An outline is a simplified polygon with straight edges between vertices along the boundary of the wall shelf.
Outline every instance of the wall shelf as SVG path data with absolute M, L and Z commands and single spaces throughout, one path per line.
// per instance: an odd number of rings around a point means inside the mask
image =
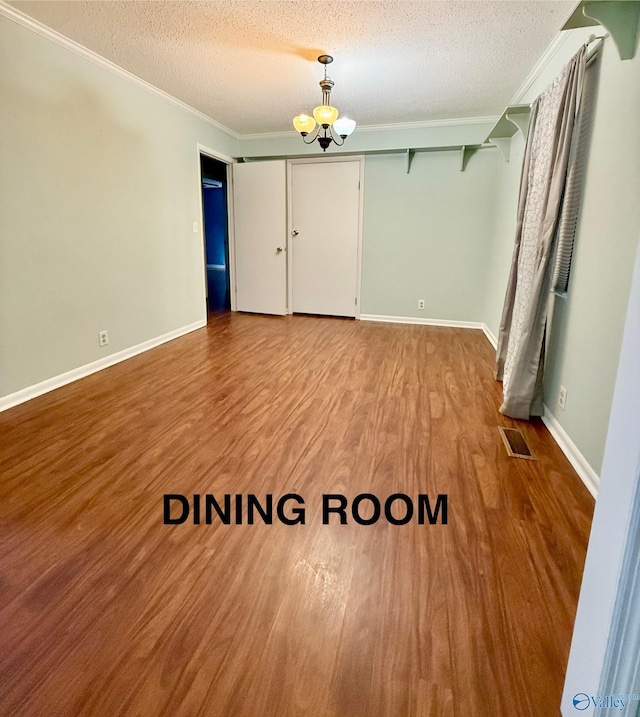
M 445 151 L 460 151 L 460 163 L 459 168 L 461 172 L 465 170 L 469 160 L 478 150 L 491 147 L 491 144 L 483 143 L 484 144 L 446 146 L 422 148 L 410 148 L 406 149 L 406 173 L 409 174 L 414 157 L 416 153 L 440 152 Z M 387 154 L 397 154 L 399 150 L 375 150 L 362 153 L 366 155 Z
M 484 143 L 485 144 L 465 145 L 454 145 L 418 148 L 409 148 L 405 150 L 406 158 L 406 172 L 410 173 L 412 163 L 416 154 L 423 153 L 450 151 L 456 151 L 460 152 L 460 172 L 465 170 L 470 157 L 474 155 L 478 150 L 492 147 L 492 145 Z M 395 150 L 380 150 L 366 151 L 359 154 L 371 155 L 390 154 L 397 154 L 402 152 L 402 150 Z
M 412 160 L 416 152 L 445 151 L 460 151 L 460 163 L 459 167 L 460 171 L 465 171 L 466 167 L 471 156 L 473 156 L 478 150 L 489 145 L 481 145 L 478 144 L 474 145 L 450 146 L 443 147 L 416 149 L 407 149 L 407 173 L 409 173 Z
M 494 148 L 494 145 L 489 143 L 469 145 L 454 145 L 414 148 L 398 149 L 370 150 L 338 153 L 342 157 L 348 156 L 391 155 L 405 154 L 406 160 L 406 172 L 409 173 L 414 157 L 418 153 L 424 153 L 450 151 L 456 151 L 460 152 L 460 171 L 464 171 L 470 158 L 478 151 L 482 149 Z M 256 157 L 246 156 L 238 158 L 240 162 L 248 162 L 263 161 L 281 159 L 292 159 L 287 155 L 273 155 L 271 156 L 260 156 Z M 314 154 L 295 155 L 294 159 L 309 158 L 323 159 L 322 155 Z
M 621 60 L 633 59 L 636 52 L 640 22 L 640 0 L 582 0 L 576 9 L 562 28 L 564 30 L 601 25 L 607 30 L 615 42 Z

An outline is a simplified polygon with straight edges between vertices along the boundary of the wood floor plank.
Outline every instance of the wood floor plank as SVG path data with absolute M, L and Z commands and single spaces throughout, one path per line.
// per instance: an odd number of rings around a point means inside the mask
M 220 313 L 203 329 L 0 414 L 0 716 L 5 717 L 253 717 L 445 717 L 550 717 L 558 708 L 594 502 L 540 421 L 518 422 L 499 415 L 500 387 L 492 378 L 493 351 L 480 331 L 296 316 L 279 318 Z M 262 501 L 295 492 L 305 500 L 305 524 L 263 523 L 232 525 L 199 523 L 163 525 L 163 495 L 251 495 Z M 383 501 L 392 494 L 448 496 L 448 523 L 392 525 L 382 518 L 372 525 L 357 525 L 348 507 L 346 526 L 333 514 L 322 524 L 323 494 L 341 495 L 351 502 L 365 492 Z M 497 426 L 521 428 L 536 461 L 508 458 Z M 365 499 L 361 515 L 370 518 L 373 506 Z M 403 506 L 396 501 L 392 513 L 399 518 Z

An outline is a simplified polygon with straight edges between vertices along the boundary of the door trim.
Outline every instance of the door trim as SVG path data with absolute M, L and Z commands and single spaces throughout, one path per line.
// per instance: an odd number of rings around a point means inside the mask
M 200 156 L 204 155 L 221 162 L 227 165 L 226 172 L 227 212 L 227 225 L 229 249 L 229 264 L 228 271 L 229 275 L 230 311 L 236 311 L 236 291 L 235 270 L 236 262 L 235 258 L 236 252 L 235 245 L 233 191 L 233 184 L 231 166 L 238 160 L 198 143 L 197 148 L 197 164 L 198 192 L 200 209 L 199 232 L 202 249 L 202 270 L 206 282 L 207 273 L 206 262 L 206 253 L 204 231 L 204 212 L 202 190 L 202 180 Z M 208 314 L 208 310 L 206 298 L 206 283 L 205 285 L 204 297 L 205 309 L 205 318 Z
M 316 157 L 291 159 L 287 160 L 287 312 L 291 315 L 293 304 L 293 269 L 291 245 L 292 219 L 292 175 L 291 166 L 295 164 L 315 164 L 337 162 L 359 162 L 358 223 L 357 252 L 356 289 L 356 304 L 355 319 L 359 321 L 361 312 L 361 286 L 363 219 L 364 173 L 364 155 L 337 156 L 328 157 Z

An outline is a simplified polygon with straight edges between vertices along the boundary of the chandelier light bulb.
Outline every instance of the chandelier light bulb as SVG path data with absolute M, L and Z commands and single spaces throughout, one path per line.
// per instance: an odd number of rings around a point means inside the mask
M 294 126 L 297 131 L 304 136 L 313 131 L 316 125 L 316 122 L 313 117 L 305 114 L 301 114 L 294 118 L 293 121 Z
M 348 136 L 352 134 L 355 129 L 356 125 L 355 121 L 346 117 L 341 117 L 335 121 L 333 125 L 333 129 L 343 138 Z
M 337 119 L 339 114 L 338 109 L 329 105 L 322 105 L 315 108 L 313 112 L 313 115 L 316 121 L 320 125 L 332 125 Z

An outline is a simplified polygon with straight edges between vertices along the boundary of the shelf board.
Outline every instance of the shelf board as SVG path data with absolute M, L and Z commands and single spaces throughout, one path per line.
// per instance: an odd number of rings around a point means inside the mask
M 347 152 L 340 152 L 338 156 L 358 156 L 404 154 L 406 158 L 406 171 L 409 173 L 415 154 L 449 151 L 460 151 L 460 171 L 464 171 L 467 165 L 469 158 L 481 149 L 493 148 L 494 145 L 487 143 L 482 144 L 466 145 L 452 145 L 412 148 L 404 148 L 377 150 L 370 150 Z M 322 155 L 314 154 L 305 154 L 292 156 L 284 155 L 262 156 L 255 157 L 247 156 L 240 158 L 240 162 L 249 162 L 281 159 L 322 158 Z

